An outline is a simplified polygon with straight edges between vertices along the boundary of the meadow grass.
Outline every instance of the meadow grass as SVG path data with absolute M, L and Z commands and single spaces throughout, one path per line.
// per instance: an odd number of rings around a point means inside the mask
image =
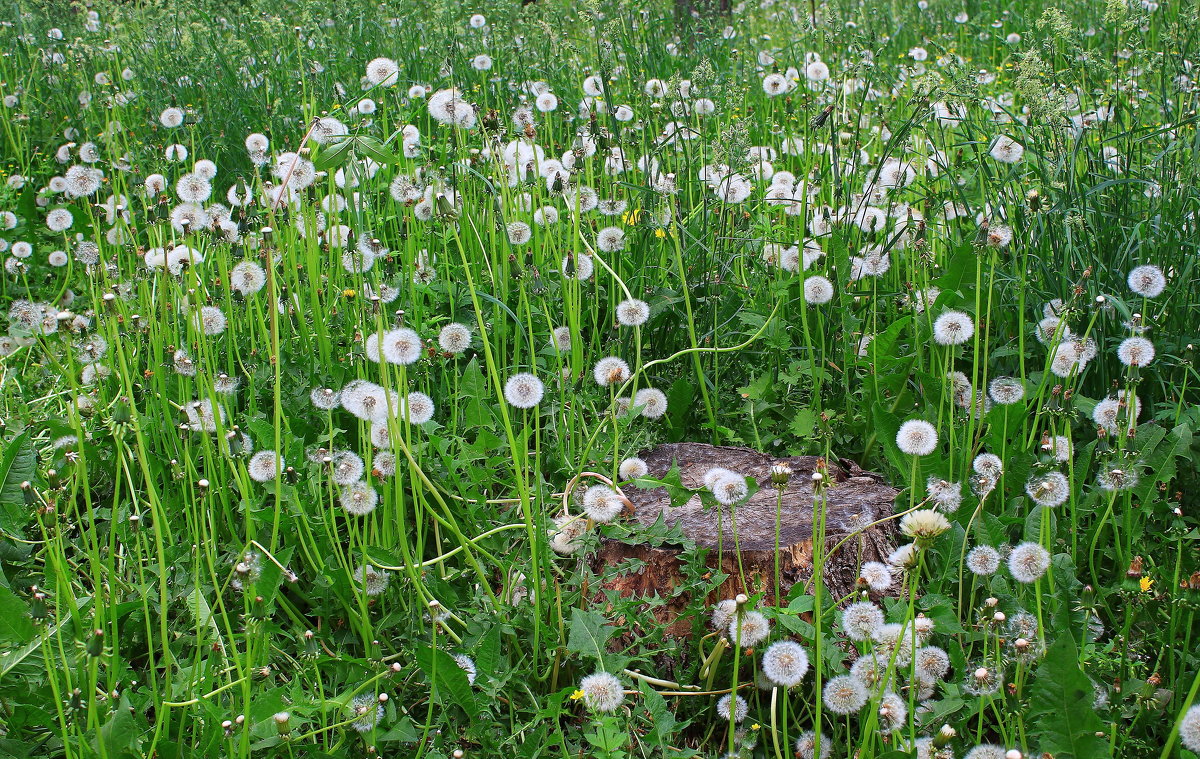
M 1193 757 L 1200 753 L 1200 552 L 1197 342 L 1197 60 L 1200 22 L 1194 3 L 769 1 L 720 10 L 657 2 L 372 4 L 364 0 L 86 3 L 8 4 L 0 14 L 0 246 L 5 335 L 0 337 L 0 756 L 579 757 Z M 709 598 L 729 577 L 675 528 L 629 520 L 626 492 L 665 485 L 686 500 L 678 472 L 651 479 L 638 452 L 679 440 L 751 447 L 778 457 L 814 455 L 880 472 L 901 491 L 893 510 L 863 515 L 862 526 L 895 538 L 887 562 L 855 562 L 855 592 L 835 597 L 820 573 L 780 593 L 748 582 L 734 599 Z M 623 597 L 604 584 L 644 564 L 599 565 L 599 541 L 680 546 L 681 582 L 652 597 Z M 736 531 L 737 503 L 799 475 L 779 466 L 766 482 L 714 469 L 696 494 Z M 827 534 L 824 478 L 813 478 L 815 565 L 845 561 L 858 536 Z

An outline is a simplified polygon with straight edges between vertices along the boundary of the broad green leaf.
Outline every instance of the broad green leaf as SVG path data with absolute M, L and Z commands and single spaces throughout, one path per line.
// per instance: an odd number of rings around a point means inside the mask
M 607 642 L 616 631 L 615 627 L 610 626 L 603 615 L 594 611 L 586 611 L 576 608 L 573 608 L 567 645 L 569 651 L 587 656 L 594 656 L 598 659 L 603 660 L 606 648 Z
M 401 157 L 387 149 L 384 144 L 374 137 L 366 136 L 360 136 L 355 139 L 355 150 L 381 164 L 398 164 L 402 162 Z
M 1095 733 L 1105 731 L 1106 726 L 1092 708 L 1094 696 L 1092 683 L 1080 668 L 1075 640 L 1065 632 L 1050 646 L 1030 688 L 1029 733 L 1037 736 L 1040 750 L 1051 754 L 1058 759 L 1100 759 L 1111 756 L 1108 743 Z
M 26 511 L 24 503 L 24 494 L 20 486 L 22 482 L 32 481 L 36 470 L 36 456 L 31 445 L 28 431 L 23 431 L 18 434 L 6 445 L 0 461 L 0 528 L 15 532 L 23 526 L 26 520 L 22 516 Z
M 29 641 L 34 635 L 34 627 L 27 604 L 19 598 L 8 588 L 0 586 L 0 643 L 23 644 Z M 8 659 L 0 660 L 0 664 L 8 669 Z
M 451 701 L 463 709 L 471 719 L 475 719 L 479 712 L 479 707 L 466 674 L 458 665 L 451 655 L 443 651 L 423 645 L 414 652 L 418 664 L 433 685 L 435 695 Z

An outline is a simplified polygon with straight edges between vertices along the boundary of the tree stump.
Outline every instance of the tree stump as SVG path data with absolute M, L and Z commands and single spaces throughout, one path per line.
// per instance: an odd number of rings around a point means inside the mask
M 673 507 L 667 488 L 624 490 L 634 508 L 633 519 L 649 527 L 662 517 L 668 526 L 676 526 L 696 548 L 710 549 L 705 564 L 729 577 L 705 599 L 708 606 L 741 593 L 764 593 L 764 603 L 773 603 L 778 489 L 769 480 L 772 465 L 786 464 L 793 470 L 783 494 L 779 523 L 781 594 L 785 597 L 793 584 L 811 579 L 813 551 L 813 474 L 821 460 L 816 456 L 777 458 L 747 448 L 714 446 L 700 443 L 665 444 L 641 455 L 648 467 L 648 477 L 662 480 L 676 463 L 684 487 L 702 489 L 704 474 L 713 467 L 723 467 L 758 481 L 758 491 L 734 508 L 705 509 L 698 494 L 681 506 Z M 861 562 L 882 560 L 892 551 L 892 522 L 869 527 L 865 526 L 892 513 L 897 492 L 878 475 L 862 471 L 853 461 L 825 462 L 826 490 L 824 583 L 835 599 L 853 592 Z M 660 597 L 668 602 L 657 610 L 658 622 L 667 625 L 669 634 L 686 635 L 691 622 L 677 619 L 690 600 L 675 591 L 683 579 L 684 555 L 692 546 L 652 546 L 603 540 L 593 565 L 598 572 L 609 571 L 603 587 L 627 597 Z M 619 572 L 619 565 L 634 558 L 645 563 L 636 571 Z

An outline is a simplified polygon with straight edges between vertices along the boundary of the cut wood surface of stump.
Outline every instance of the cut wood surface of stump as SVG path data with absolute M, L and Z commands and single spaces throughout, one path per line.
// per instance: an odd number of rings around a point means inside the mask
M 673 443 L 660 446 L 641 455 L 648 468 L 647 478 L 662 480 L 677 463 L 683 486 L 696 490 L 703 488 L 705 472 L 719 466 L 758 481 L 758 491 L 735 507 L 706 508 L 697 494 L 681 506 L 672 506 L 668 488 L 641 489 L 627 486 L 624 491 L 634 507 L 633 519 L 649 527 L 662 517 L 668 526 L 676 526 L 696 548 L 710 549 L 706 565 L 729 576 L 705 601 L 709 605 L 741 593 L 764 593 L 764 602 L 773 604 L 778 493 L 769 476 L 772 465 L 785 464 L 793 470 L 783 493 L 779 522 L 781 593 L 784 597 L 793 584 L 812 578 L 814 493 L 812 476 L 821 459 L 811 456 L 778 458 L 742 447 L 722 447 L 699 443 Z M 861 470 L 853 461 L 826 461 L 825 518 L 826 552 L 842 544 L 824 563 L 823 578 L 834 598 L 846 597 L 854 588 L 862 561 L 881 561 L 892 551 L 891 524 L 865 526 L 892 513 L 896 492 L 881 476 Z M 683 554 L 690 546 L 649 546 L 605 540 L 597 553 L 597 569 L 609 571 L 604 587 L 625 596 L 660 597 L 669 602 L 657 612 L 672 634 L 685 635 L 689 622 L 675 619 L 691 600 L 674 592 L 682 580 Z M 619 565 L 631 559 L 646 562 L 635 572 L 621 572 Z

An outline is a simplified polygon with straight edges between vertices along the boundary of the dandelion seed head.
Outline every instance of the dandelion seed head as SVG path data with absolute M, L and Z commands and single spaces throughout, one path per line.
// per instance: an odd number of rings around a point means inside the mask
M 544 385 L 541 380 L 531 373 L 518 373 L 507 380 L 504 389 L 504 396 L 508 403 L 516 408 L 527 409 L 537 406 L 541 401 L 544 395 Z
M 625 361 L 614 355 L 600 359 L 594 366 L 593 375 L 597 384 L 604 387 L 614 384 L 622 384 L 630 378 L 630 368 Z
M 283 458 L 274 451 L 268 450 L 258 451 L 247 463 L 247 472 L 251 478 L 257 482 L 263 483 L 275 480 L 278 473 L 286 467 Z
M 1200 704 L 1190 706 L 1180 722 L 1179 736 L 1182 744 L 1189 750 L 1196 753 L 1200 753 Z
M 770 680 L 784 687 L 791 687 L 800 683 L 809 668 L 809 657 L 803 647 L 794 641 L 785 640 L 776 642 L 769 647 L 764 654 L 761 663 L 763 671 Z
M 840 675 L 832 678 L 825 683 L 822 696 L 825 706 L 833 713 L 839 715 L 848 715 L 859 711 L 867 702 L 869 695 L 867 689 L 858 679 L 848 675 Z
M 842 630 L 851 640 L 858 641 L 871 640 L 884 623 L 884 616 L 882 610 L 875 604 L 865 601 L 859 601 L 849 605 L 842 611 Z
M 667 412 L 668 402 L 665 393 L 655 388 L 644 388 L 637 391 L 634 396 L 633 405 L 641 408 L 641 414 L 645 417 L 651 419 L 661 418 Z
M 1035 582 L 1043 576 L 1049 568 L 1051 559 L 1049 552 L 1040 544 L 1032 542 L 1023 542 L 1013 548 L 1008 559 L 1008 566 L 1013 578 L 1019 582 L 1027 584 Z
M 439 333 L 439 345 L 444 352 L 459 355 L 469 349 L 472 338 L 472 332 L 470 328 L 460 323 L 451 323 L 444 326 Z
M 363 733 L 371 732 L 384 719 L 385 709 L 377 696 L 370 692 L 364 692 L 354 697 L 350 704 L 351 715 L 357 717 L 351 722 L 351 726 L 356 732 Z
M 936 449 L 938 442 L 938 435 L 932 424 L 922 420 L 914 419 L 904 422 L 899 428 L 896 439 L 897 445 L 902 452 L 909 455 L 923 456 L 931 453 Z
M 748 714 L 749 707 L 747 701 L 742 697 L 731 694 L 727 694 L 717 701 L 716 711 L 718 715 L 722 720 L 740 723 L 745 719 Z
M 970 317 L 965 312 L 951 310 L 943 313 L 935 321 L 933 327 L 933 335 L 935 342 L 941 345 L 958 345 L 970 340 L 974 332 L 974 325 Z
M 1132 292 L 1146 298 L 1153 298 L 1162 294 L 1166 287 L 1167 281 L 1165 276 L 1159 267 L 1152 265 L 1143 265 L 1135 268 L 1129 273 L 1127 280 L 1128 286 Z
M 728 630 L 730 639 L 743 648 L 750 648 L 764 641 L 770 635 L 770 623 L 762 613 L 755 611 L 747 611 L 735 616 L 730 622 Z
M 977 545 L 971 549 L 966 558 L 966 565 L 969 571 L 978 576 L 989 576 L 998 571 L 1001 560 L 999 552 L 993 547 L 986 545 Z
M 880 562 L 871 561 L 864 563 L 860 569 L 860 576 L 870 589 L 876 592 L 884 592 L 892 586 L 893 578 L 891 569 L 885 564 Z
M 1123 365 L 1142 367 L 1149 365 L 1155 358 L 1155 347 L 1151 341 L 1143 337 L 1128 337 L 1120 344 L 1117 350 L 1117 357 Z
M 418 425 L 426 423 L 432 419 L 435 409 L 435 405 L 431 397 L 424 393 L 415 391 L 407 394 L 401 404 L 400 415 L 402 419 L 406 419 L 411 424 Z
M 583 510 L 592 521 L 599 523 L 609 523 L 622 513 L 624 503 L 620 496 L 610 487 L 606 485 L 594 485 L 586 490 L 583 497 Z
M 1013 377 L 999 377 L 991 381 L 988 388 L 992 401 L 999 405 L 1013 405 L 1024 399 L 1026 389 L 1020 379 Z
M 817 751 L 818 740 L 816 733 L 812 731 L 806 731 L 797 738 L 794 747 L 795 755 L 800 759 L 829 759 L 833 748 L 831 739 L 826 735 L 822 733 L 819 741 L 820 751 L 818 756 Z
M 389 363 L 401 365 L 410 365 L 416 362 L 421 356 L 423 343 L 419 335 L 413 330 L 409 328 L 398 328 L 385 332 L 379 339 L 379 348 L 381 357 Z
M 1026 494 L 1036 503 L 1044 507 L 1051 508 L 1059 506 L 1066 502 L 1070 496 L 1070 481 L 1059 471 L 1050 471 L 1033 475 L 1026 483 Z
M 365 516 L 371 513 L 376 508 L 378 501 L 378 493 L 363 480 L 344 487 L 339 497 L 339 501 L 343 509 L 348 513 L 355 516 Z
M 594 712 L 609 713 L 616 711 L 624 701 L 623 686 L 617 677 L 607 672 L 599 671 L 583 678 L 580 683 L 580 688 L 584 695 L 583 699 L 588 708 Z
M 369 596 L 379 596 L 385 591 L 390 581 L 390 574 L 386 571 L 367 564 L 356 567 L 354 574 L 354 583 L 356 587 L 361 589 Z

